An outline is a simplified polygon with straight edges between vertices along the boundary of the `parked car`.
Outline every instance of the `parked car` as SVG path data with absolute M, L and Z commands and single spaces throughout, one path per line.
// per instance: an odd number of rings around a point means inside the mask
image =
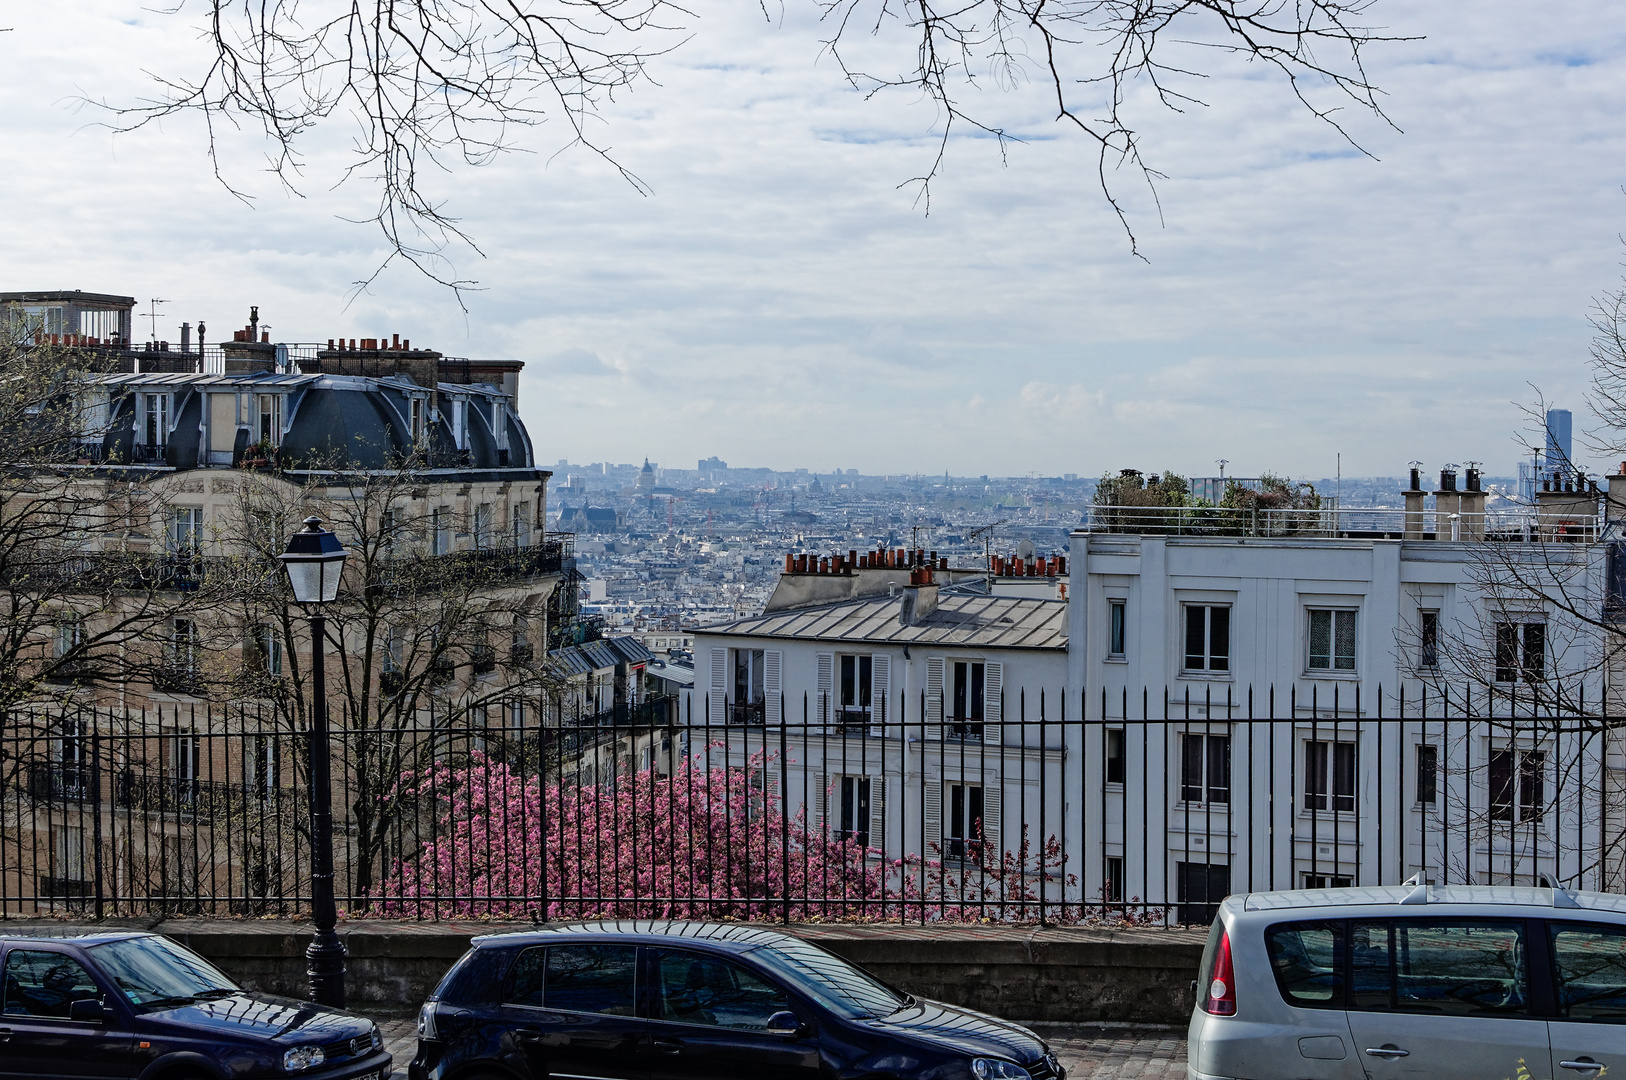
M 1063 1080 L 1065 1074 L 1043 1040 L 1027 1029 L 971 1010 L 914 998 L 819 946 L 786 934 L 743 925 L 637 921 L 565 925 L 532 932 L 479 937 L 419 1012 L 417 1054 L 409 1069 L 409 1080 L 588 1078 L 602 1080 L 807 1080 L 842 1076 L 932 1080 Z
M 302 1080 L 388 1080 L 392 1064 L 377 1026 L 364 1017 L 310 1003 L 246 991 L 204 959 L 163 935 L 121 932 L 64 937 L 0 936 L 0 1079 L 46 1077 L 103 1080 L 140 1077 L 166 1080 L 231 1080 L 297 1076 Z
M 1589 1080 L 1626 1074 L 1626 897 L 1543 888 L 1427 886 L 1344 888 L 1231 896 L 1220 905 L 1204 952 L 1188 1042 L 1188 1077 L 1192 1080 L 1452 1080 L 1503 1080 L 1521 1075 Z

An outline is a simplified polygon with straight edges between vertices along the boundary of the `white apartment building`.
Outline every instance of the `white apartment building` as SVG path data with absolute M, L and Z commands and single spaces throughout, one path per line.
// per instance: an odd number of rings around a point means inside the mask
M 1154 905 L 1169 917 L 1195 921 L 1229 891 L 1405 881 L 1550 882 L 1617 888 L 1623 761 L 1599 707 L 1610 687 L 1609 536 L 1599 525 L 1597 493 L 1545 492 L 1539 512 L 1514 523 L 1487 514 L 1474 476 L 1459 494 L 1448 474 L 1432 500 L 1412 486 L 1405 512 L 1301 514 L 1290 529 L 1254 521 L 1232 532 L 1172 521 L 1077 529 L 1068 566 L 999 563 L 1004 575 L 932 569 L 945 584 L 905 584 L 902 571 L 829 560 L 791 564 L 765 614 L 696 633 L 696 716 L 769 756 L 780 753 L 789 806 L 894 858 L 956 858 L 980 832 L 1006 850 L 1053 837 L 1057 848 L 1038 876 L 1069 901 Z

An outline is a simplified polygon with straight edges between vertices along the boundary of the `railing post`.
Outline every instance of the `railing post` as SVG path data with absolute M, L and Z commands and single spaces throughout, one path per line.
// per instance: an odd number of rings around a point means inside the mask
M 93 856 L 94 903 L 95 917 L 99 922 L 104 916 L 104 870 L 102 854 L 101 801 L 101 748 L 99 731 L 93 728 L 91 736 L 91 760 L 90 775 L 93 822 L 92 830 Z

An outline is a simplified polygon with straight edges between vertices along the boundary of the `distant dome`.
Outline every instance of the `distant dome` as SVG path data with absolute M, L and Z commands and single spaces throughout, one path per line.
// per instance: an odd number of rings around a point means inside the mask
M 641 490 L 653 490 L 656 485 L 655 472 L 646 457 L 635 486 Z

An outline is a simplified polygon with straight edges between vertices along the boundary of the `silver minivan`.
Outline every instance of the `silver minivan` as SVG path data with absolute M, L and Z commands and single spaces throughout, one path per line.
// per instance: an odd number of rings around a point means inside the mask
M 1379 888 L 1343 888 L 1230 896 L 1220 904 L 1203 956 L 1188 1044 L 1188 1080 L 1481 1080 L 1626 1078 L 1626 896 L 1523 887 L 1417 885 Z

